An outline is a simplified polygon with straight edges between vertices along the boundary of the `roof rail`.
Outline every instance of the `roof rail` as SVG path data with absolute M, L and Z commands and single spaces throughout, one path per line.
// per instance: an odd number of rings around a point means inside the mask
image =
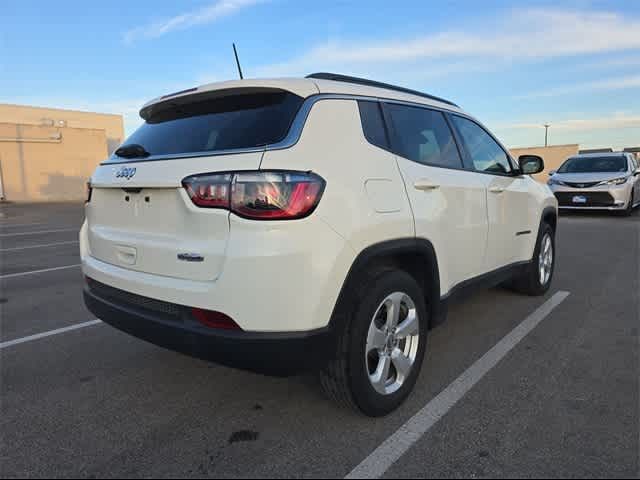
M 367 79 L 332 73 L 321 72 L 308 75 L 306 78 L 314 79 L 329 80 L 375 87 L 396 91 L 426 98 L 454 106 L 460 108 L 457 104 L 445 99 L 414 90 L 377 81 Z

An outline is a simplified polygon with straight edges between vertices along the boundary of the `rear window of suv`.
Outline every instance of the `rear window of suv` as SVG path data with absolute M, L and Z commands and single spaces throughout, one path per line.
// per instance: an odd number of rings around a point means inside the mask
M 196 101 L 162 110 L 154 114 L 125 141 L 123 146 L 138 145 L 147 152 L 151 160 L 155 156 L 174 155 L 260 147 L 282 141 L 288 132 L 292 122 L 303 101 L 299 96 L 283 91 L 268 92 L 233 95 L 214 99 Z M 115 154 L 109 160 L 115 163 L 124 159 Z

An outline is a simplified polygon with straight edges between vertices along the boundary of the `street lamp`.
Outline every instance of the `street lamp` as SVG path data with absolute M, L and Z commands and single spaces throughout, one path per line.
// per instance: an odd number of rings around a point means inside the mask
M 552 125 L 548 124 L 544 124 L 543 126 L 545 127 L 545 147 L 549 146 L 548 145 L 548 133 L 549 127 Z

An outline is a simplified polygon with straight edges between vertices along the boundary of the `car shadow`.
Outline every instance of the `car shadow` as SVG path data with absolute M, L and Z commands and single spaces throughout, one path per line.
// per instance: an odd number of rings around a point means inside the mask
M 559 210 L 559 216 L 567 218 L 590 218 L 594 219 L 617 218 L 636 218 L 640 217 L 640 207 L 637 207 L 631 215 L 627 216 L 621 211 L 595 210 Z

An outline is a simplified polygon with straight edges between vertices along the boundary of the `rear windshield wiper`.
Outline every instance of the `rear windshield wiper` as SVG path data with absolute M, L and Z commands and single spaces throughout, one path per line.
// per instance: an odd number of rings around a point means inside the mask
M 115 151 L 115 155 L 125 158 L 144 158 L 149 156 L 150 154 L 142 145 L 136 144 L 128 144 L 120 147 Z

